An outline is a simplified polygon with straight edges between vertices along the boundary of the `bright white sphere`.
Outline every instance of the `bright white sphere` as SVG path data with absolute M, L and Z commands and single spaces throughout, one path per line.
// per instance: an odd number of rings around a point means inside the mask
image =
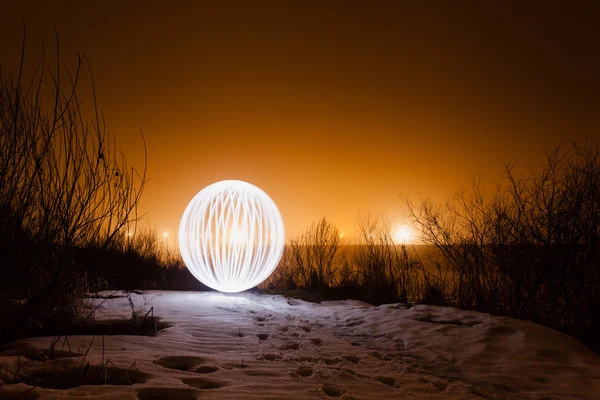
M 192 274 L 205 285 L 222 292 L 238 292 L 254 287 L 268 278 L 277 266 L 283 252 L 285 238 L 283 220 L 275 203 L 264 191 L 249 183 L 236 180 L 219 181 L 206 187 L 197 194 L 188 205 L 181 219 L 178 237 L 181 254 L 186 265 Z

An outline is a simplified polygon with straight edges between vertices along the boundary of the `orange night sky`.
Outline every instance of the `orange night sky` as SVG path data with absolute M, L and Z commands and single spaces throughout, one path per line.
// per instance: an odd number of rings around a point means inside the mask
M 54 2 L 2 0 L 0 19 L 0 61 L 15 68 L 20 52 L 23 17 L 27 27 L 26 69 L 31 72 L 40 53 L 41 37 L 54 52 L 53 27 L 59 30 L 62 60 L 72 64 L 78 51 L 87 53 L 94 71 L 99 106 L 105 114 L 109 132 L 115 134 L 131 165 L 142 166 L 139 126 L 147 136 L 149 181 L 140 207 L 147 215 L 142 225 L 175 234 L 182 213 L 189 200 L 204 186 L 222 179 L 242 179 L 261 187 L 276 201 L 283 216 L 289 239 L 315 220 L 326 216 L 351 238 L 356 235 L 358 216 L 383 213 L 393 220 L 402 218 L 400 192 L 443 200 L 480 173 L 488 184 L 497 184 L 503 160 L 519 159 L 523 168 L 536 168 L 543 159 L 544 145 L 554 146 L 561 141 L 599 137 L 600 12 L 568 3 L 545 2 L 509 5 L 505 2 L 431 2 L 427 8 L 398 1 L 275 1 L 271 2 L 59 1 Z

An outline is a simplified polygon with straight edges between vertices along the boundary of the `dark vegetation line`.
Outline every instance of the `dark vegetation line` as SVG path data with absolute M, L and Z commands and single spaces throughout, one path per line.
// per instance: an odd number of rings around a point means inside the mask
M 401 200 L 427 243 L 442 256 L 428 263 L 409 247 L 394 245 L 389 228 L 381 219 L 365 219 L 360 226 L 362 245 L 344 247 L 336 226 L 323 218 L 287 245 L 278 269 L 259 289 L 319 299 L 358 299 L 374 303 L 403 302 L 448 305 L 530 320 L 569 333 L 598 352 L 600 344 L 594 334 L 600 330 L 600 268 L 600 147 L 596 141 L 584 145 L 568 144 L 548 153 L 546 168 L 523 179 L 515 176 L 512 163 L 506 166 L 505 184 L 489 195 L 476 183 L 446 204 L 436 204 L 427 198 L 415 203 L 406 197 Z M 86 58 L 81 54 L 70 71 L 60 61 L 57 42 L 56 64 L 48 65 L 43 53 L 34 74 L 28 80 L 22 75 L 24 56 L 17 72 L 0 67 L 0 342 L 56 331 L 56 327 L 79 326 L 90 314 L 88 294 L 103 289 L 147 289 L 206 290 L 185 268 L 178 254 L 164 250 L 155 232 L 137 232 L 137 208 L 146 180 L 145 172 L 130 168 L 105 130 L 105 121 L 93 102 L 91 119 L 85 119 L 78 93 L 83 76 L 94 79 Z

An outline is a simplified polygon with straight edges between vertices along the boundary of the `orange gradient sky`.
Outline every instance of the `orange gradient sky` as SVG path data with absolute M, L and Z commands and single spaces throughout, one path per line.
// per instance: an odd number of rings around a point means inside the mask
M 191 198 L 206 185 L 222 179 L 242 179 L 261 187 L 275 200 L 283 216 L 288 238 L 296 235 L 311 222 L 324 216 L 339 226 L 347 238 L 355 237 L 360 216 L 385 213 L 390 220 L 402 220 L 400 193 L 429 196 L 442 201 L 481 172 L 484 182 L 497 184 L 502 162 L 518 158 L 523 168 L 537 168 L 543 159 L 544 145 L 554 146 L 561 141 L 600 137 L 599 11 L 571 4 L 553 5 L 548 2 L 520 4 L 443 1 L 424 7 L 397 1 L 234 2 L 70 1 L 51 2 L 3 0 L 0 18 L 0 62 L 15 67 L 20 51 L 23 17 L 27 27 L 27 66 L 31 69 L 40 53 L 42 36 L 48 49 L 53 49 L 53 27 L 59 30 L 62 60 L 72 64 L 76 51 L 85 52 L 93 65 L 99 106 L 105 114 L 109 132 L 116 135 L 131 164 L 142 167 L 139 126 L 147 137 L 149 180 L 140 210 L 148 213 L 142 225 L 175 235 L 181 214 Z

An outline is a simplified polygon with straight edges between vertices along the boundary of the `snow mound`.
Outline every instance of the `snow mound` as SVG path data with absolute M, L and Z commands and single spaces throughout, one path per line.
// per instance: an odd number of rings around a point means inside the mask
M 16 398 L 81 399 L 279 399 L 283 398 L 346 399 L 418 398 L 427 399 L 600 399 L 600 357 L 571 337 L 529 322 L 443 307 L 397 304 L 376 307 L 356 301 L 325 302 L 318 304 L 255 293 L 245 293 L 229 295 L 212 292 L 149 292 L 142 295 L 131 294 L 136 306 L 154 307 L 154 313 L 174 325 L 153 336 L 71 336 L 50 352 L 46 351 L 54 338 L 36 338 L 15 343 L 0 353 L 0 398 Z M 119 297 L 106 300 L 96 298 L 97 318 L 129 317 L 131 309 L 127 299 Z

